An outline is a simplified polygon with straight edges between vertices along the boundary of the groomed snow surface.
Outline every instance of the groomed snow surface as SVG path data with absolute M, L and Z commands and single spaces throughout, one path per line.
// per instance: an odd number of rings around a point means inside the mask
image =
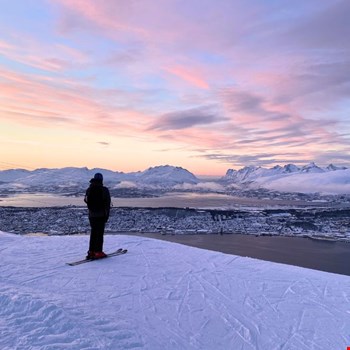
M 187 349 L 259 349 L 266 350 L 283 349 L 308 350 L 312 349 L 345 350 L 350 344 L 350 277 L 219 253 L 141 237 L 129 236 L 105 236 L 105 251 L 112 251 L 119 247 L 127 248 L 129 252 L 124 255 L 72 267 L 64 264 L 81 258 L 87 249 L 89 236 L 42 237 L 34 236 L 17 236 L 0 232 L 0 346 L 1 350 L 28 349 L 111 349 Z

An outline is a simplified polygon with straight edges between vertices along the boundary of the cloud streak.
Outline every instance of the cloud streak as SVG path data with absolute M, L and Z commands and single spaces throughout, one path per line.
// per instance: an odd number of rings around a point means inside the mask
M 227 119 L 217 116 L 214 112 L 210 112 L 211 108 L 202 107 L 202 108 L 193 109 L 187 110 L 168 113 L 161 116 L 153 126 L 149 129 L 156 130 L 171 130 L 186 129 L 205 125 L 209 125 L 220 122 L 224 121 Z

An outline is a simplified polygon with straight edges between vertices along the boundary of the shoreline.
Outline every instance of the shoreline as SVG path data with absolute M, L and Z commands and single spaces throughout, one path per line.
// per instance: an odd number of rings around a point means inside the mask
M 126 231 L 105 231 L 105 235 L 124 235 L 151 236 L 155 235 L 163 237 L 168 236 L 207 236 L 205 235 L 214 236 L 225 236 L 240 235 L 244 236 L 265 237 L 284 237 L 288 238 L 309 239 L 313 241 L 323 242 L 338 243 L 343 243 L 350 244 L 350 239 L 342 237 L 340 238 L 332 236 L 313 235 L 309 235 L 305 233 L 301 235 L 284 234 L 280 234 L 262 233 L 263 234 L 253 233 L 248 234 L 242 233 L 222 233 L 210 232 L 188 233 L 170 233 L 154 232 L 146 231 L 148 232 Z M 91 232 L 75 232 L 64 234 L 51 233 L 41 232 L 33 232 L 23 233 L 7 232 L 11 234 L 38 236 L 58 236 L 81 235 L 89 235 Z

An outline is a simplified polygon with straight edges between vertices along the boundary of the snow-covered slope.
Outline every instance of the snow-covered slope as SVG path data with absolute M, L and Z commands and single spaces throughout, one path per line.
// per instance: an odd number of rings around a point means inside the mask
M 350 277 L 203 250 L 145 238 L 119 235 L 105 237 L 105 250 L 110 251 L 121 245 L 130 251 L 125 255 L 73 267 L 67 266 L 65 262 L 80 258 L 87 249 L 88 236 L 43 237 L 16 236 L 0 233 L 1 246 L 0 283 L 0 346 L 1 350 L 26 349 L 112 350 L 125 349 L 187 349 L 209 350 L 224 349 L 296 349 L 300 350 L 319 349 L 346 349 L 350 344 Z

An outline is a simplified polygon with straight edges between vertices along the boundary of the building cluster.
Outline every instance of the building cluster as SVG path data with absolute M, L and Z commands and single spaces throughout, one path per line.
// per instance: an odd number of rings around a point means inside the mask
M 323 208 L 232 210 L 200 210 L 188 208 L 112 208 L 110 218 L 106 226 L 106 233 L 126 232 L 138 232 L 166 234 L 236 234 L 306 236 L 317 239 L 350 241 L 350 209 L 345 208 L 337 209 Z M 0 207 L 0 231 L 10 232 L 19 234 L 38 233 L 53 235 L 84 234 L 89 233 L 90 228 L 86 209 L 79 207 L 28 208 Z

